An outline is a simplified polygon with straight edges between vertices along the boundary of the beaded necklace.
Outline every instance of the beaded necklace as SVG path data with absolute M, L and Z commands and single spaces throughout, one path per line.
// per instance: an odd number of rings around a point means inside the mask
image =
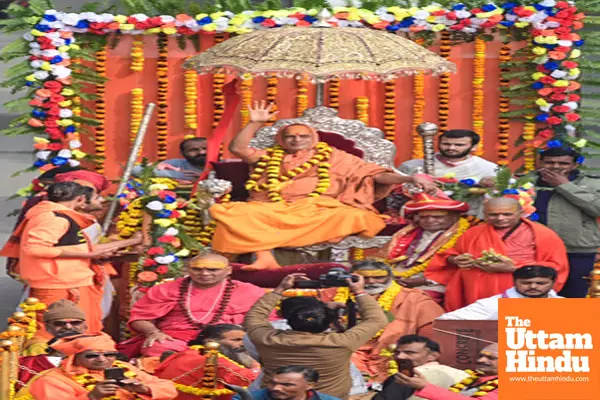
M 182 280 L 179 290 L 179 297 L 178 302 L 187 319 L 190 324 L 199 329 L 203 329 L 205 326 L 214 324 L 221 320 L 225 310 L 231 299 L 231 295 L 235 285 L 230 278 L 226 282 L 222 282 L 221 290 L 215 301 L 209 310 L 201 320 L 197 320 L 191 311 L 191 293 L 192 291 L 191 278 L 187 277 Z M 203 323 L 214 310 L 218 303 L 219 306 L 212 319 L 207 324 Z

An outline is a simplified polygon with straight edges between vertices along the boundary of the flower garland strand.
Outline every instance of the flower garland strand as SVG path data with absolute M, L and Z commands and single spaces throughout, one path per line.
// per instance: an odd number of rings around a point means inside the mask
M 136 35 L 133 39 L 131 53 L 131 62 L 130 69 L 135 72 L 139 72 L 143 71 L 144 67 L 145 58 L 144 53 L 144 41 L 142 36 Z
M 250 119 L 249 109 L 252 105 L 253 93 L 253 83 L 254 81 L 251 75 L 246 75 L 248 76 L 244 76 L 241 82 L 241 106 L 240 110 L 241 120 L 241 126 L 244 127 L 249 123 Z
M 356 119 L 362 122 L 367 126 L 369 126 L 369 99 L 366 97 L 357 97 L 355 105 L 355 111 Z
M 158 84 L 157 107 L 158 107 L 157 120 L 157 159 L 160 161 L 166 160 L 167 156 L 168 117 L 168 95 L 169 89 L 168 66 L 168 36 L 163 32 L 159 33 L 157 42 L 158 48 L 157 74 Z
M 524 155 L 524 171 L 527 173 L 535 170 L 536 156 L 536 147 L 534 142 L 536 131 L 536 124 L 532 121 L 533 117 L 532 115 L 527 115 L 526 117 L 529 121 L 524 124 L 522 137 L 525 142 Z
M 479 372 L 471 370 L 465 370 L 470 376 L 448 388 L 448 390 L 455 393 L 459 393 L 464 390 L 468 388 L 483 375 Z M 498 388 L 499 379 L 494 379 L 484 383 L 484 384 L 478 387 L 478 391 L 469 396 L 476 398 L 485 396 L 489 393 L 497 389 Z
M 277 100 L 278 88 L 278 84 L 279 80 L 276 76 L 272 74 L 267 77 L 267 87 L 266 91 L 267 97 L 267 104 L 273 104 L 272 112 L 278 111 Z M 276 116 L 270 119 L 265 125 L 270 127 L 276 120 Z
M 197 117 L 198 111 L 197 107 L 198 93 L 198 76 L 196 71 L 187 69 L 184 74 L 184 81 L 185 89 L 184 94 L 185 98 L 184 113 L 185 128 L 196 131 L 197 127 Z
M 395 299 L 402 290 L 402 286 L 392 280 L 390 287 L 383 292 L 379 297 L 377 301 L 378 303 L 385 312 L 390 312 L 392 306 Z M 350 296 L 354 301 L 355 299 L 354 295 L 351 295 L 348 287 L 342 287 L 338 288 L 334 297 L 333 302 L 346 304 Z M 371 340 L 378 338 L 383 332 L 385 328 L 377 333 Z
M 439 76 L 438 97 L 438 119 L 439 131 L 442 133 L 448 129 L 450 94 L 451 73 L 444 73 Z M 451 51 L 451 41 L 450 32 L 446 31 L 441 31 L 440 48 L 440 56 L 448 61 Z
M 130 133 L 129 137 L 131 145 L 134 142 L 140 127 L 143 118 L 144 106 L 144 90 L 141 88 L 134 88 L 131 92 L 131 98 L 132 96 L 131 104 L 130 127 Z M 140 146 L 140 150 L 138 153 L 138 157 L 142 150 Z
M 484 145 L 483 141 L 484 137 L 484 124 L 485 120 L 484 113 L 484 88 L 485 70 L 486 42 L 479 36 L 475 38 L 474 51 L 474 67 L 473 90 L 473 120 L 472 118 L 473 131 L 480 136 L 480 142 L 477 148 L 476 155 L 483 155 L 484 151 Z
M 411 135 L 412 135 L 412 159 L 421 159 L 424 157 L 422 137 L 418 133 L 417 129 L 419 125 L 423 123 L 425 104 L 424 83 L 425 81 L 423 72 L 419 72 L 413 76 L 413 92 L 414 98 L 413 115 Z M 422 45 L 426 42 L 422 38 L 418 38 L 414 40 L 418 45 Z
M 309 84 L 308 78 L 303 74 L 297 81 L 297 97 L 296 95 L 297 105 L 296 116 L 301 117 L 304 113 L 308 107 L 308 82 Z
M 305 173 L 316 165 L 317 169 L 318 181 L 314 190 L 306 196 L 311 197 L 317 197 L 326 192 L 330 185 L 330 179 L 329 170 L 330 166 L 329 161 L 332 151 L 331 146 L 324 142 L 318 142 L 316 146 L 316 152 L 310 159 L 299 166 L 294 168 L 282 175 L 281 165 L 286 151 L 279 145 L 267 149 L 267 154 L 263 156 L 256 164 L 245 186 L 248 191 L 257 191 L 268 190 L 268 196 L 271 201 L 276 202 L 282 202 L 285 200 L 281 196 L 281 191 L 286 182 L 292 180 L 297 176 Z M 258 181 L 264 174 L 266 178 L 266 182 L 259 185 Z
M 396 112 L 395 108 L 396 100 L 396 81 L 389 81 L 385 83 L 385 95 L 384 118 L 384 129 L 385 139 L 386 139 L 394 143 L 396 134 Z
M 471 225 L 468 220 L 464 218 L 460 218 L 458 224 L 457 232 L 436 252 L 441 253 L 453 247 L 456 242 L 464 232 L 469 229 Z M 433 257 L 428 260 L 405 271 L 399 272 L 394 272 L 394 275 L 401 278 L 406 279 L 423 272 L 426 270 Z
M 340 79 L 333 79 L 329 81 L 329 85 L 328 89 L 329 93 L 329 100 L 328 106 L 337 110 L 339 109 L 339 101 L 340 83 Z
M 96 93 L 98 97 L 95 102 L 96 109 L 95 111 L 98 124 L 95 128 L 95 155 L 97 158 L 95 167 L 95 171 L 100 174 L 104 174 L 106 157 L 106 140 L 105 127 L 106 105 L 105 97 L 106 89 L 105 83 L 96 83 Z M 96 52 L 96 62 L 95 69 L 99 76 L 106 77 L 107 46 L 104 46 L 104 48 Z
M 511 61 L 511 49 L 508 41 L 500 48 L 499 55 L 499 60 L 501 64 L 500 85 L 499 111 L 499 115 L 497 155 L 498 157 L 497 163 L 501 166 L 507 166 L 509 163 L 509 137 L 510 129 L 509 118 L 505 117 L 503 114 L 510 111 L 510 99 L 504 95 L 510 86 L 510 80 L 504 76 L 511 70 L 507 67 L 503 67 L 502 64 L 507 63 Z

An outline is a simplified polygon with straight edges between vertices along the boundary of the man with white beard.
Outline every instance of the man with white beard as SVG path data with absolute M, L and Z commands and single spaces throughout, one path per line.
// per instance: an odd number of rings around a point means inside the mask
M 443 314 L 443 310 L 435 301 L 420 290 L 402 287 L 394 281 L 391 267 L 383 262 L 375 261 L 366 261 L 355 264 L 352 268 L 352 273 L 362 275 L 365 281 L 365 293 L 376 299 L 386 314 L 390 323 L 357 351 L 351 359 L 363 374 L 367 375 L 371 383 L 384 381 L 387 377 L 387 368 L 388 358 L 380 355 L 381 351 L 393 344 L 402 336 L 412 334 L 431 337 L 433 333 L 432 326 L 433 320 Z M 346 304 L 349 294 L 348 287 L 324 289 L 321 294 L 323 301 Z
M 502 293 L 497 295 L 479 300 L 467 306 L 445 314 L 438 318 L 441 320 L 498 320 L 498 300 L 502 298 L 562 298 L 552 289 L 557 278 L 557 273 L 555 269 L 549 267 L 534 265 L 521 267 L 513 271 L 514 287 L 508 289 Z

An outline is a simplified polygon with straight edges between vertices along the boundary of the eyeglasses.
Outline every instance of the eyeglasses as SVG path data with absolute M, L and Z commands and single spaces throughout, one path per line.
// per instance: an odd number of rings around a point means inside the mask
M 54 321 L 50 322 L 56 327 L 61 328 L 67 327 L 65 326 L 69 325 L 73 327 L 79 327 L 83 325 L 84 321 L 79 320 L 75 320 L 73 321 Z
M 115 358 L 120 354 L 116 352 L 110 352 L 108 353 L 92 353 L 86 354 L 85 353 L 84 358 L 89 359 L 96 359 L 102 356 L 106 358 Z

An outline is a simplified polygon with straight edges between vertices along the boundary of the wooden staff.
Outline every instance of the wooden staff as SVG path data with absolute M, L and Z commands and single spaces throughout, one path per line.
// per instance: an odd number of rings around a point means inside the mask
M 10 347 L 13 346 L 13 342 L 10 340 L 0 340 L 0 346 L 2 349 L 0 365 L 0 398 L 5 399 L 10 399 L 11 395 L 11 377 L 12 373 Z
M 138 153 L 142 145 L 152 114 L 156 106 L 154 103 L 149 103 L 146 108 L 145 113 L 139 128 L 132 148 L 130 152 L 129 158 L 122 176 L 120 184 L 104 220 L 102 232 L 105 237 L 112 223 L 113 218 L 116 212 L 120 195 L 122 194 L 131 175 L 135 162 L 136 162 Z
M 435 156 L 434 151 L 434 138 L 438 131 L 438 126 L 432 123 L 427 122 L 420 124 L 417 128 L 417 132 L 422 138 L 423 142 L 424 164 L 424 173 L 431 176 L 435 176 L 434 159 Z

